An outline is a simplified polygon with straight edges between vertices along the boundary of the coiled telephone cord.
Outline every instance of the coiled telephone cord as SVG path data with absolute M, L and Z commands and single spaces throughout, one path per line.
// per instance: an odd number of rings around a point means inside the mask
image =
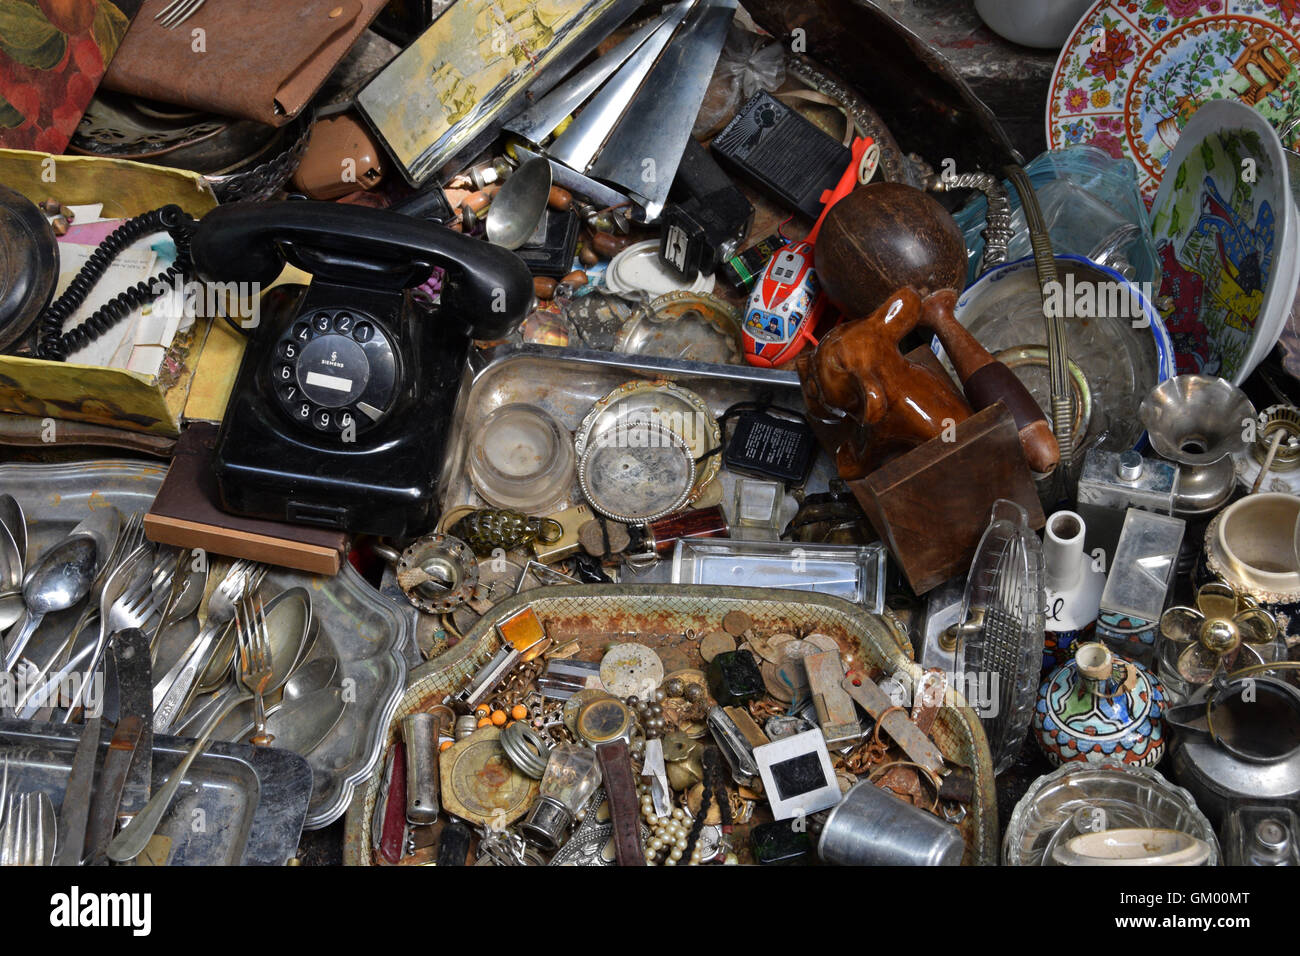
M 170 204 L 125 221 L 100 244 L 62 295 L 46 309 L 39 320 L 37 356 L 48 361 L 63 361 L 69 353 L 79 350 L 102 335 L 136 309 L 155 300 L 178 278 L 184 280 L 191 273 L 190 238 L 196 221 L 176 205 Z M 122 251 L 141 237 L 163 231 L 167 232 L 175 243 L 176 257 L 173 263 L 153 278 L 139 283 L 116 296 L 76 327 L 64 332 L 64 323 L 79 308 L 110 265 Z

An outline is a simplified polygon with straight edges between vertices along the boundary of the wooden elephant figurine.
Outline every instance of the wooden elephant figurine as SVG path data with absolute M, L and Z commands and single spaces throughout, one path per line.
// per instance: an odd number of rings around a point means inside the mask
M 834 452 L 841 477 L 850 480 L 864 477 L 889 458 L 941 435 L 973 413 L 947 375 L 904 358 L 898 344 L 922 319 L 923 299 L 912 287 L 899 289 L 870 316 L 842 324 L 821 338 L 815 350 L 802 354 L 796 364 L 807 409 L 813 418 L 826 425 L 850 424 Z

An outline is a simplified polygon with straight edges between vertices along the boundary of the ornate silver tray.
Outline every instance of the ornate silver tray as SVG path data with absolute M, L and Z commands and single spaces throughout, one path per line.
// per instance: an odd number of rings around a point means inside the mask
M 304 828 L 316 829 L 334 822 L 345 812 L 356 785 L 369 776 L 380 760 L 385 733 L 407 681 L 403 648 L 413 638 L 411 617 L 378 594 L 347 561 L 339 574 L 331 578 L 273 568 L 266 578 L 264 594 L 302 585 L 311 593 L 313 612 L 320 627 L 316 653 L 331 653 L 338 661 L 337 677 L 351 700 L 337 726 L 306 757 L 312 768 L 314 785 Z M 163 466 L 119 459 L 60 464 L 0 464 L 0 489 L 13 495 L 23 507 L 29 523 L 29 554 L 37 553 L 73 528 L 91 509 L 113 505 L 124 513 L 148 510 L 167 471 Z M 79 606 L 59 615 L 50 614 L 37 633 L 64 634 L 80 611 Z M 160 664 L 166 663 L 167 648 L 160 650 Z

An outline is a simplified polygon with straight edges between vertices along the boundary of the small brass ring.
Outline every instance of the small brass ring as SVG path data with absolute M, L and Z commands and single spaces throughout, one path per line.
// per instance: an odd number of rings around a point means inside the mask
M 559 541 L 564 536 L 564 528 L 559 522 L 551 518 L 541 518 L 539 521 L 539 527 L 538 540 L 544 544 L 551 544 Z M 551 525 L 555 530 L 552 535 L 548 535 L 544 529 Z

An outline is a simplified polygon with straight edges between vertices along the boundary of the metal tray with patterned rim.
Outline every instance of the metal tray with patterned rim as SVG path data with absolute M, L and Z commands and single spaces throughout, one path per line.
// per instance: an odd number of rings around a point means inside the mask
M 319 623 L 318 650 L 328 647 L 340 664 L 336 679 L 355 700 L 329 736 L 305 756 L 313 768 L 314 788 L 304 828 L 316 829 L 334 822 L 345 812 L 356 785 L 370 775 L 383 755 L 385 734 L 406 682 L 407 670 L 402 650 L 412 638 L 412 618 L 375 591 L 348 562 L 332 579 L 274 568 L 268 575 L 264 594 L 302 585 L 312 594 L 313 611 Z M 29 523 L 29 554 L 35 554 L 67 532 L 92 509 L 113 505 L 124 513 L 148 510 L 167 471 L 163 466 L 118 459 L 58 464 L 0 464 L 0 489 L 13 495 L 22 505 Z M 49 628 L 70 627 L 80 610 L 75 608 L 59 616 L 49 615 Z
M 690 627 L 700 634 L 715 629 L 726 612 L 742 608 L 759 629 L 778 625 L 784 630 L 815 629 L 836 639 L 844 653 L 897 674 L 905 682 L 915 682 L 923 672 L 911 658 L 911 647 L 879 618 L 852 604 L 825 595 L 727 587 L 632 585 L 577 585 L 535 589 L 497 604 L 455 647 L 411 672 L 409 684 L 388 730 L 388 743 L 397 738 L 401 718 L 437 703 L 468 680 L 471 674 L 495 652 L 499 642 L 494 623 L 531 603 L 548 630 L 582 632 L 598 642 L 602 633 L 637 631 L 661 637 L 656 646 L 667 671 L 702 666 L 696 643 L 668 639 Z M 996 865 L 999 851 L 997 813 L 992 760 L 978 716 L 969 707 L 944 704 L 933 728 L 934 741 L 951 762 L 969 767 L 975 774 L 975 799 L 960 827 L 967 844 L 965 864 Z M 377 770 L 357 792 L 345 821 L 344 864 L 371 864 L 371 823 L 382 776 Z
M 487 508 L 469 481 L 466 465 L 472 436 L 489 413 L 508 403 L 525 403 L 539 406 L 569 430 L 576 433 L 595 405 L 616 388 L 633 381 L 670 381 L 699 397 L 714 416 L 719 416 L 735 403 L 759 401 L 764 395 L 772 404 L 802 411 L 804 406 L 797 375 L 792 372 L 597 351 L 526 344 L 501 346 L 473 353 L 460 387 L 439 485 L 442 511 L 466 504 Z M 819 454 L 806 487 L 808 494 L 824 492 L 836 472 L 829 456 Z M 729 501 L 734 493 L 735 476 L 721 470 L 725 501 Z M 705 466 L 716 474 L 720 456 L 715 455 Z M 571 501 L 582 501 L 575 479 Z

